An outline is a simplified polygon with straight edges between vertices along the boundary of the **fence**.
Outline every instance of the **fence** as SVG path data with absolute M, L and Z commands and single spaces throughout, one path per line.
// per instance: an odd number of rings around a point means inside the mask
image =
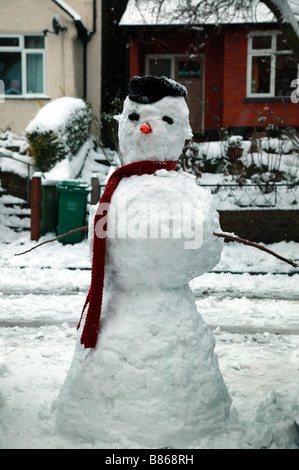
M 235 183 L 227 184 L 198 184 L 202 187 L 209 188 L 212 194 L 217 198 L 217 201 L 226 209 L 228 205 L 242 207 L 277 208 L 296 208 L 299 203 L 299 195 L 298 184 L 284 183 L 272 183 L 250 184 L 245 184 L 241 186 Z
M 297 208 L 299 205 L 299 185 L 288 183 L 270 183 L 248 184 L 240 185 L 236 183 L 212 184 L 199 184 L 199 186 L 210 189 L 211 193 L 216 197 L 220 207 L 224 209 L 230 206 L 260 208 Z M 30 203 L 30 191 L 31 169 L 34 165 L 21 159 L 8 155 L 0 154 L 0 158 L 6 158 L 14 160 L 27 166 L 27 199 L 29 205 Z M 98 201 L 104 189 L 105 185 L 100 185 L 92 202 Z
M 27 162 L 21 159 L 14 157 L 10 155 L 0 154 L 0 158 L 7 158 L 15 161 L 20 162 L 26 166 L 27 166 L 27 177 L 26 175 L 27 183 L 27 199 L 28 207 L 30 204 L 30 189 L 31 171 L 31 166 L 33 170 L 36 167 L 31 163 Z

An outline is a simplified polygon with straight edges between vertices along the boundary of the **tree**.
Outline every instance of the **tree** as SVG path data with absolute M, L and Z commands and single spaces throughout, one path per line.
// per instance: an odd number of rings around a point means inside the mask
M 125 92 L 127 79 L 126 72 L 126 52 L 127 38 L 125 32 L 119 26 L 119 22 L 127 6 L 128 0 L 102 0 L 102 71 L 102 112 L 110 112 L 111 104 L 116 97 L 122 98 Z
M 275 17 L 287 43 L 294 54 L 295 58 L 299 60 L 299 27 L 294 12 L 296 4 L 299 12 L 298 3 L 293 0 L 224 0 L 177 0 L 171 3 L 167 0 L 150 0 L 150 2 L 144 2 L 144 0 L 135 0 L 136 5 L 142 17 L 151 7 L 151 15 L 157 18 L 168 18 L 170 22 L 181 22 L 185 24 L 194 25 L 204 24 L 212 19 L 216 23 L 229 22 L 237 18 L 254 22 L 260 4 L 265 4 Z
M 282 32 L 289 46 L 293 52 L 297 60 L 299 60 L 299 26 L 293 11 L 290 6 L 288 0 L 262 0 L 265 5 L 269 8 L 277 19 L 278 25 Z

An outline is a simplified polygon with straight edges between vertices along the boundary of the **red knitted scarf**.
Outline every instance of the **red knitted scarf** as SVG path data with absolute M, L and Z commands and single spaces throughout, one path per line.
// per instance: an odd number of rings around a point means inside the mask
M 95 348 L 97 341 L 101 312 L 104 283 L 105 261 L 106 235 L 103 237 L 96 236 L 95 230 L 96 224 L 100 221 L 103 216 L 102 211 L 95 216 L 94 227 L 93 256 L 91 280 L 91 285 L 85 303 L 77 329 L 79 328 L 85 308 L 89 303 L 89 308 L 87 314 L 81 338 L 81 343 L 87 348 Z M 100 203 L 110 203 L 114 191 L 118 185 L 119 181 L 124 177 L 129 177 L 133 175 L 153 174 L 160 169 L 165 169 L 169 171 L 176 169 L 177 161 L 141 161 L 128 164 L 117 169 L 110 177 L 106 185 L 105 190 L 100 200 Z M 107 211 L 105 215 L 107 218 Z

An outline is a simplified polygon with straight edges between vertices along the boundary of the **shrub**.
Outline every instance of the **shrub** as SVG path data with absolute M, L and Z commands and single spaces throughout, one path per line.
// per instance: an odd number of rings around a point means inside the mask
M 104 147 L 108 147 L 113 150 L 118 150 L 118 124 L 114 117 L 116 115 L 121 114 L 122 110 L 122 102 L 119 98 L 115 98 L 111 103 L 111 108 L 108 113 L 104 112 L 101 115 L 101 142 Z
M 74 98 L 60 98 L 50 103 L 41 110 L 27 128 L 25 132 L 29 145 L 29 150 L 34 159 L 35 164 L 39 170 L 45 172 L 50 170 L 58 162 L 66 158 L 72 159 L 81 147 L 89 138 L 91 122 L 93 118 L 91 106 L 80 99 Z
M 44 172 L 48 171 L 59 161 L 65 158 L 65 147 L 63 143 L 59 139 L 55 132 L 50 131 L 43 133 L 34 132 L 26 135 L 29 143 L 29 153 L 33 156 L 36 167 L 40 170 Z
M 65 128 L 66 142 L 70 152 L 73 155 L 75 155 L 83 144 L 88 140 L 90 132 L 90 128 L 93 117 L 92 114 L 92 109 L 90 104 L 86 104 L 86 107 L 73 114 L 67 122 Z

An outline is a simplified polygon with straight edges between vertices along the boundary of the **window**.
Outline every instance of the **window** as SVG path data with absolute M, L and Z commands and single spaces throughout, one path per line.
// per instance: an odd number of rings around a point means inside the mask
M 178 64 L 178 77 L 183 78 L 200 78 L 201 74 L 200 69 L 200 62 L 192 61 L 182 61 L 180 60 Z
M 161 57 L 153 56 L 147 56 L 147 62 L 146 67 L 148 71 L 147 72 L 148 74 L 158 76 L 165 76 L 171 78 L 173 75 L 173 57 L 167 56 L 159 56 Z
M 247 97 L 286 97 L 290 96 L 293 90 L 291 86 L 291 81 L 298 78 L 298 65 L 293 56 L 282 34 L 276 31 L 261 33 L 252 33 L 248 39 L 248 53 L 247 76 Z
M 4 85 L 4 94 L 11 97 L 22 96 L 26 97 L 45 94 L 45 41 L 44 36 L 36 35 L 0 35 L 0 79 Z

